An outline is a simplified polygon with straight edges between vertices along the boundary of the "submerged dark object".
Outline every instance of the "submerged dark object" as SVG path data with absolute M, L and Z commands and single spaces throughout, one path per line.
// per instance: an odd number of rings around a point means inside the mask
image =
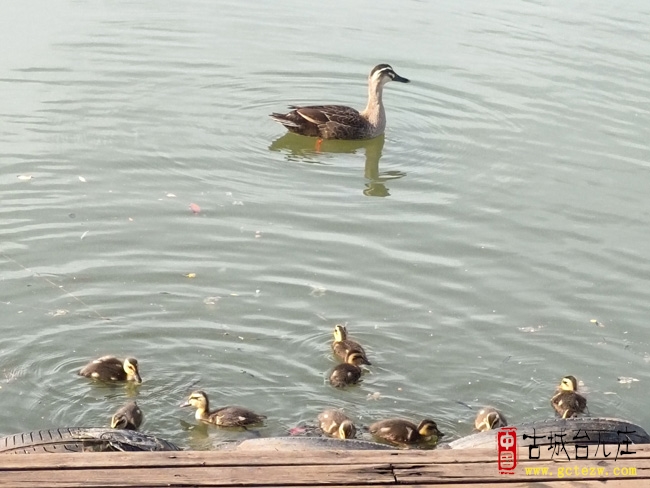
M 517 428 L 517 445 L 521 447 L 534 446 L 554 446 L 562 442 L 566 445 L 578 444 L 583 445 L 607 444 L 612 445 L 624 445 L 628 442 L 632 444 L 650 444 L 650 437 L 644 429 L 637 425 L 621 419 L 607 418 L 571 417 L 573 418 L 552 418 L 539 421 L 523 423 L 511 426 Z M 496 446 L 497 430 L 491 430 L 467 436 L 440 447 L 455 449 L 480 448 L 492 448 Z
M 85 428 L 74 427 L 68 428 L 35 431 L 0 437 L 0 454 L 23 454 L 49 452 L 54 453 L 77 452 L 143 451 L 179 451 L 178 447 L 169 442 L 157 437 L 131 430 L 123 430 L 100 428 Z

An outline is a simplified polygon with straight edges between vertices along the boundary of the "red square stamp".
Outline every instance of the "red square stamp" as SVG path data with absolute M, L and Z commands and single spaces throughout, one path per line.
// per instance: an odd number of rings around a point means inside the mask
M 497 432 L 497 441 L 498 467 L 500 474 L 513 474 L 517 464 L 517 455 L 518 451 L 517 440 L 517 431 L 516 427 L 502 427 Z

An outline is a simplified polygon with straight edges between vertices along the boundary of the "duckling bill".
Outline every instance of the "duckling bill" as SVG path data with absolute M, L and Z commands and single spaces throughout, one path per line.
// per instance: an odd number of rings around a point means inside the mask
M 334 340 L 331 347 L 335 355 L 345 361 L 349 353 L 356 352 L 360 354 L 359 358 L 360 364 L 372 365 L 371 364 L 366 355 L 364 348 L 359 343 L 348 338 L 347 328 L 342 324 L 337 324 L 334 328 Z
M 243 407 L 235 406 L 228 406 L 219 408 L 213 411 L 209 410 L 209 400 L 207 394 L 203 391 L 196 391 L 191 393 L 187 401 L 180 405 L 180 407 L 192 406 L 196 408 L 195 419 L 208 423 L 214 424 L 221 427 L 245 427 L 251 425 L 261 424 L 267 417 L 256 413 Z
M 132 381 L 136 383 L 142 383 L 142 379 L 139 370 L 138 361 L 134 358 L 127 358 L 123 361 L 113 356 L 107 355 L 92 361 L 82 368 L 78 373 L 79 375 L 104 381 Z
M 111 428 L 118 429 L 137 430 L 140 426 L 143 420 L 143 413 L 135 401 L 131 401 L 126 404 L 116 411 L 111 420 Z
M 413 423 L 407 420 L 395 418 L 379 421 L 374 423 L 369 426 L 369 432 L 375 437 L 395 445 L 402 446 L 406 446 L 431 442 L 435 441 L 443 435 L 438 429 L 436 422 L 430 419 L 423 419 L 417 426 Z
M 386 124 L 386 116 L 382 98 L 384 84 L 393 81 L 409 84 L 410 80 L 400 76 L 387 64 L 379 64 L 372 69 L 368 78 L 368 100 L 365 109 L 360 112 L 350 107 L 339 105 L 289 106 L 293 110 L 285 114 L 277 113 L 270 114 L 272 118 L 283 125 L 291 132 L 302 135 L 318 137 L 324 139 L 342 139 L 349 140 L 374 138 L 384 133 Z
M 586 398 L 577 392 L 578 384 L 577 380 L 574 376 L 568 375 L 563 377 L 559 386 L 551 400 L 551 404 L 557 414 L 563 418 L 570 418 L 584 412 L 587 406 Z

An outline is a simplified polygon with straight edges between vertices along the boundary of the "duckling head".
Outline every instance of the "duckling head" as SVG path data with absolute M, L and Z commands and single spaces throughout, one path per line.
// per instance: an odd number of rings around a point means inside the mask
M 209 403 L 207 395 L 204 391 L 195 391 L 190 394 L 187 401 L 181 404 L 180 407 L 186 407 L 191 406 L 197 409 L 197 413 L 200 414 L 209 410 Z
M 337 324 L 336 326 L 335 324 L 333 335 L 334 333 L 334 340 L 335 342 L 339 342 L 343 341 L 347 339 L 347 330 L 344 324 Z
M 140 426 L 143 419 L 143 415 L 141 410 L 134 400 L 118 410 L 111 418 L 111 428 L 116 429 L 130 429 L 137 430 Z
M 499 428 L 507 425 L 507 422 L 504 416 L 496 409 L 488 406 L 489 407 L 483 407 L 477 414 L 474 423 L 476 430 L 481 431 L 487 431 Z
M 420 422 L 417 429 L 420 435 L 425 438 L 440 437 L 444 435 L 444 434 L 440 432 L 437 426 L 436 422 L 430 419 L 425 419 Z
M 563 377 L 559 386 L 560 389 L 566 391 L 576 391 L 577 389 L 577 380 L 574 376 L 570 375 Z
M 492 411 L 485 416 L 484 425 L 487 427 L 486 430 L 490 430 L 495 429 L 501 427 L 504 423 L 499 413 L 500 412 Z
M 134 358 L 126 358 L 123 364 L 123 368 L 127 375 L 127 381 L 134 381 L 137 383 L 142 383 L 142 379 L 140 375 L 138 365 L 138 361 Z
M 356 428 L 351 420 L 344 420 L 340 425 L 338 430 L 339 434 L 339 438 L 344 439 L 353 439 L 356 435 Z
M 112 416 L 111 421 L 111 428 L 116 429 L 126 429 L 128 425 L 128 420 L 124 414 L 116 414 Z

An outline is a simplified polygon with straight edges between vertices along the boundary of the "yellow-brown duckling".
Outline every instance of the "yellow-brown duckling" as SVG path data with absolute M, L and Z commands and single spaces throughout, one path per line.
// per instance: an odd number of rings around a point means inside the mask
M 551 404 L 557 414 L 563 418 L 569 418 L 575 416 L 580 413 L 584 413 L 587 403 L 586 399 L 581 395 L 577 391 L 578 382 L 574 376 L 568 375 L 563 377 L 554 396 L 551 399 Z
M 358 364 L 363 364 L 363 356 L 361 352 L 355 351 L 347 354 L 346 362 L 338 365 L 331 372 L 329 380 L 332 386 L 339 388 L 358 383 L 362 375 L 362 371 Z
M 353 423 L 342 411 L 334 409 L 327 409 L 318 415 L 321 430 L 328 436 L 343 439 L 353 439 L 356 435 L 356 428 Z
M 417 426 L 413 423 L 409 421 L 401 419 L 388 419 L 373 423 L 369 427 L 369 432 L 375 437 L 383 440 L 395 445 L 404 446 L 426 443 L 435 441 L 443 435 L 438 429 L 435 421 L 428 419 L 422 420 Z
M 104 381 L 133 381 L 137 383 L 142 383 L 142 379 L 139 372 L 138 361 L 133 358 L 127 358 L 123 361 L 113 356 L 108 355 L 95 360 L 89 363 L 80 370 L 78 374 L 82 376 L 97 379 Z
M 143 413 L 135 401 L 131 401 L 126 404 L 116 411 L 111 420 L 111 428 L 118 429 L 137 430 L 140 426 L 143 420 Z
M 235 406 L 228 406 L 219 408 L 211 412 L 209 409 L 209 402 L 207 394 L 203 391 L 196 391 L 191 393 L 187 401 L 179 406 L 183 407 L 192 406 L 196 408 L 195 418 L 201 421 L 214 424 L 221 427 L 244 427 L 262 423 L 267 417 L 256 413 L 243 407 Z
M 360 364 L 372 365 L 369 360 L 368 360 L 364 349 L 358 342 L 348 339 L 346 327 L 342 324 L 337 324 L 334 329 L 334 340 L 332 344 L 332 349 L 335 355 L 345 361 L 346 361 L 347 355 L 352 352 L 356 352 L 360 353 Z
M 507 421 L 503 414 L 493 407 L 483 407 L 477 414 L 475 420 L 475 428 L 479 431 L 486 431 L 502 427 L 507 426 Z

